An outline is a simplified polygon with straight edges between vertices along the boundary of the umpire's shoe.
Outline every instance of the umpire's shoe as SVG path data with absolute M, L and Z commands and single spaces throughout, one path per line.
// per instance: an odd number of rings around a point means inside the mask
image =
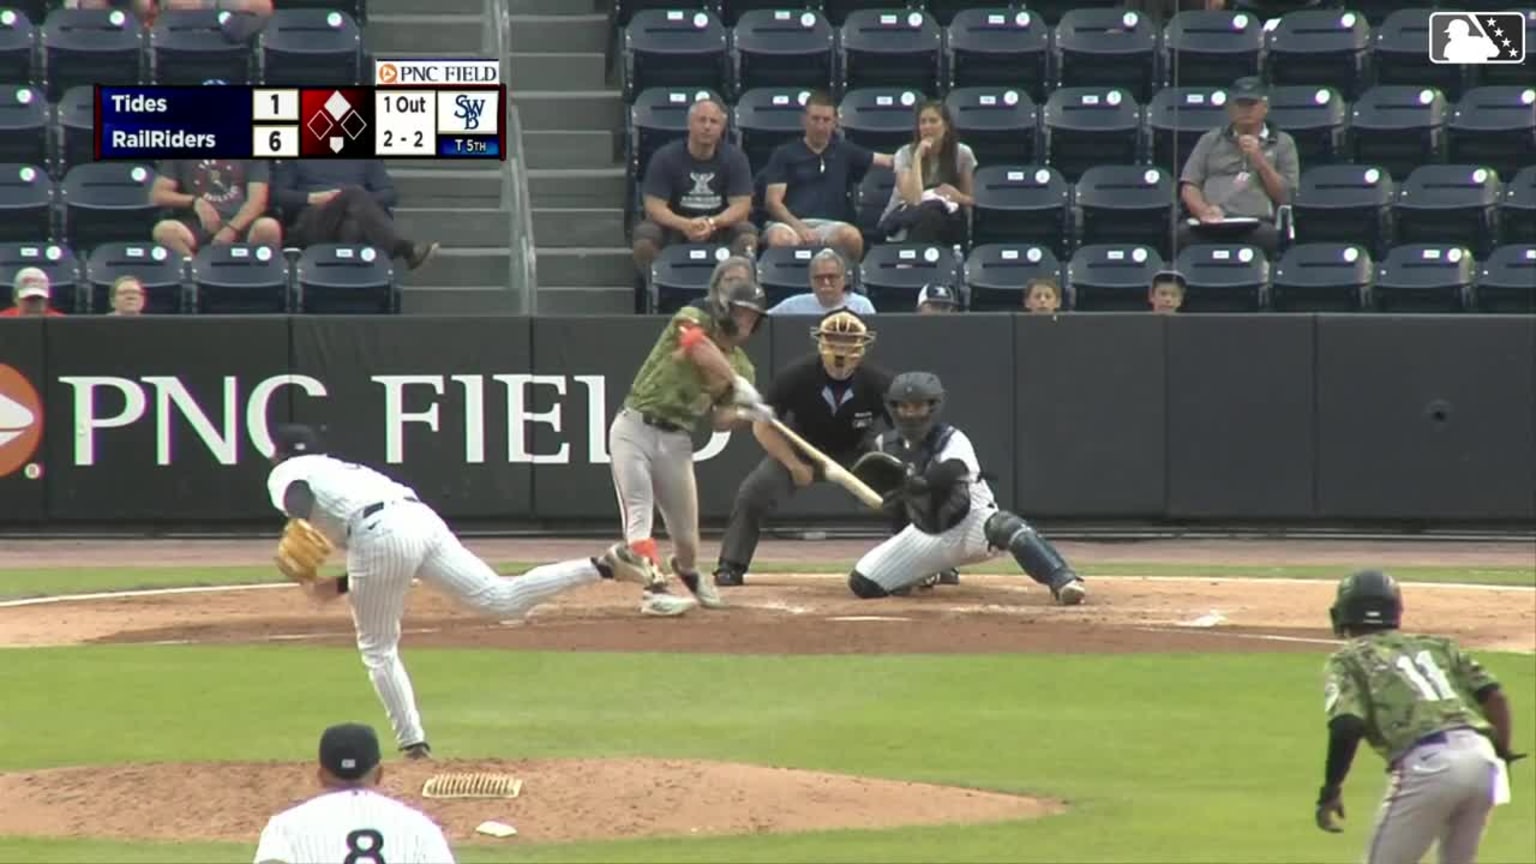
M 669 558 L 669 568 L 696 598 L 701 606 L 710 609 L 720 609 L 726 606 L 711 580 L 703 578 L 698 571 L 684 572 L 679 568 L 676 556 Z
M 740 587 L 744 585 L 744 573 L 734 568 L 728 567 L 719 567 L 714 574 L 714 584 L 719 587 Z
M 1074 573 L 1068 571 L 1061 580 L 1051 587 L 1052 594 L 1058 604 L 1065 606 L 1079 605 L 1084 601 L 1087 595 L 1087 590 L 1084 581 Z

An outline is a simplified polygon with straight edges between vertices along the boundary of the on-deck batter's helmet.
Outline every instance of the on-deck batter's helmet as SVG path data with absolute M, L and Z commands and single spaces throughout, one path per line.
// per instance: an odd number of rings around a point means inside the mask
M 284 459 L 296 456 L 321 454 L 326 452 L 318 432 L 312 427 L 302 424 L 284 424 L 275 428 L 273 433 L 274 449 L 274 456 Z
M 1396 630 L 1400 625 L 1402 609 L 1401 591 L 1395 580 L 1383 571 L 1366 570 L 1350 574 L 1339 582 L 1335 602 L 1329 611 L 1334 635 L 1343 636 L 1348 628 L 1359 626 Z
M 826 314 L 817 324 L 809 329 L 828 372 L 839 378 L 848 378 L 859 365 L 869 345 L 875 341 L 876 333 L 872 331 L 861 317 L 851 310 L 840 308 Z
M 908 441 L 920 441 L 931 431 L 941 411 L 945 396 L 943 385 L 938 376 L 929 372 L 907 372 L 897 375 L 891 382 L 885 400 L 893 422 L 899 434 Z M 899 410 L 899 406 L 908 403 L 927 403 L 927 411 L 919 416 L 905 415 Z
M 728 335 L 736 336 L 737 328 L 732 312 L 734 308 L 748 308 L 757 312 L 758 316 L 753 327 L 753 333 L 760 326 L 767 309 L 766 294 L 757 282 L 755 265 L 750 259 L 740 256 L 732 256 L 719 261 L 712 274 L 708 298 L 706 304 L 718 327 Z

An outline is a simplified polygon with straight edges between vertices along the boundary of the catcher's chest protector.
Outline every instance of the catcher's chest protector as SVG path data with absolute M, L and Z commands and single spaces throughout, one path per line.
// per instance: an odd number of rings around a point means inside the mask
M 937 424 L 926 438 L 914 446 L 909 446 L 896 431 L 883 432 L 878 441 L 879 449 L 908 463 L 914 473 L 924 473 L 932 463 L 938 453 L 942 452 L 952 434 L 953 428 L 943 424 Z

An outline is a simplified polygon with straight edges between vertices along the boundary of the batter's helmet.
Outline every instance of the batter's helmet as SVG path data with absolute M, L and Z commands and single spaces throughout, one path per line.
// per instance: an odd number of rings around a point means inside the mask
M 917 441 L 922 439 L 931 431 L 941 411 L 945 396 L 943 385 L 938 376 L 929 372 L 908 372 L 897 375 L 892 381 L 886 395 L 886 403 L 897 430 L 907 441 Z M 902 403 L 927 403 L 928 411 L 921 417 L 903 417 L 898 408 Z
M 729 335 L 736 335 L 736 325 L 731 311 L 737 307 L 753 309 L 759 314 L 752 331 L 760 327 L 767 308 L 766 294 L 757 282 L 755 265 L 750 259 L 739 256 L 731 256 L 719 262 L 713 271 L 707 305 L 718 326 Z
M 1350 574 L 1339 582 L 1334 605 L 1329 609 L 1334 635 L 1343 636 L 1350 627 L 1362 626 L 1383 629 L 1395 629 L 1400 626 L 1402 607 L 1401 591 L 1395 580 L 1383 571 L 1366 570 Z

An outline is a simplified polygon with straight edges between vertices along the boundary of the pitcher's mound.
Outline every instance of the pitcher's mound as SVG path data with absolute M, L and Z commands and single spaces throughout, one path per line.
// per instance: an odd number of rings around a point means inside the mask
M 970 789 L 732 763 L 653 759 L 516 761 L 386 762 L 383 791 L 431 814 L 454 842 L 486 838 L 473 832 L 482 821 L 494 820 L 514 825 L 522 842 L 594 840 L 651 836 L 760 833 L 1008 821 L 1064 812 L 1062 802 Z M 314 765 L 286 763 L 203 763 L 55 769 L 0 775 L 0 834 L 138 839 L 255 842 L 270 815 L 317 794 Z M 508 773 L 523 781 L 518 798 L 451 800 L 421 798 L 422 785 L 433 775 L 462 772 Z

